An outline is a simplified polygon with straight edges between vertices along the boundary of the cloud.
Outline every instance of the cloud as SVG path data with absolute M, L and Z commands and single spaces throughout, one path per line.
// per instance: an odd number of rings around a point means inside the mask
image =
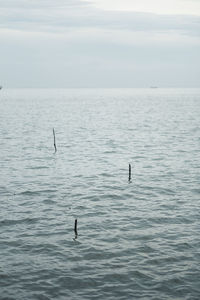
M 199 36 L 200 32 L 200 17 L 192 16 L 180 16 L 158 15 L 151 13 L 122 12 L 104 11 L 93 8 L 90 4 L 82 1 L 74 0 L 60 0 L 56 1 L 50 0 L 42 1 L 37 0 L 33 1 L 17 0 L 3 0 L 0 4 L 0 20 L 1 18 L 0 28 L 15 29 L 27 31 L 50 32 L 68 32 L 78 28 L 84 29 L 111 30 L 158 32 L 175 31 L 180 34 L 184 34 L 190 36 Z
M 145 12 L 149 12 L 159 14 L 174 14 L 181 15 L 179 14 L 192 15 L 200 15 L 200 4 L 199 0 L 143 0 L 92 0 L 93 6 L 101 9 L 113 11 L 122 11 Z
M 96 87 L 101 86 L 150 86 L 152 81 L 159 85 L 184 85 L 186 81 L 189 86 L 196 85 L 199 62 L 200 41 L 199 36 L 200 32 L 199 17 L 195 16 L 158 15 L 153 13 L 141 13 L 130 11 L 104 11 L 93 7 L 90 2 L 75 0 L 0 0 L 0 40 L 1 44 L 0 51 L 0 78 L 4 79 L 4 84 L 9 86 L 52 86 L 56 87 L 65 86 L 75 87 L 88 86 Z M 176 75 L 175 84 L 172 80 L 172 73 Z
M 1 4 L 0 2 L 2 8 L 18 8 L 23 9 L 46 8 L 53 8 L 64 7 L 87 6 L 86 3 L 80 0 L 56 0 L 58 1 L 52 0 L 1 0 Z

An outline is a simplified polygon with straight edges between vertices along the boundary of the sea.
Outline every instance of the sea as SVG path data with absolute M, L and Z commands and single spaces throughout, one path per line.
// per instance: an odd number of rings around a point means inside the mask
M 158 300 L 200 300 L 200 89 L 167 89 L 157 88 L 135 89 L 9 89 L 3 88 L 0 92 L 0 300 L 71 300 L 97 299 L 102 300 L 124 300 L 135 299 Z

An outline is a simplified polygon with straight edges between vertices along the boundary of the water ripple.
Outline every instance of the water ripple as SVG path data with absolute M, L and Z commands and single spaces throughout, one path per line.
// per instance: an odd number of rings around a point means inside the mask
M 147 90 L 55 90 L 20 90 L 9 91 L 1 97 L 0 110 L 3 116 L 0 120 L 0 131 L 2 138 L 0 157 L 1 162 L 0 211 L 0 298 L 20 300 L 35 299 L 105 299 L 109 300 L 118 299 L 174 299 L 197 300 L 200 294 L 199 281 L 200 277 L 199 198 L 199 110 L 199 90 L 162 90 L 155 92 Z M 52 127 L 56 131 L 57 153 L 53 152 Z M 128 164 L 132 164 L 132 181 L 128 182 Z M 74 230 L 75 218 L 78 222 L 76 236 Z

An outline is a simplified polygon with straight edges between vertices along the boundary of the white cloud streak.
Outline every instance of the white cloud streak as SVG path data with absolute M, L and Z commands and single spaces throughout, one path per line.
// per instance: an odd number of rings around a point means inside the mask
M 182 15 L 180 14 L 189 15 L 196 15 L 200 16 L 200 1 L 198 0 L 142 0 L 88 0 L 93 2 L 94 7 L 106 10 L 115 11 L 124 11 L 143 12 L 147 12 L 159 14 L 168 14 L 173 15 L 171 14 Z

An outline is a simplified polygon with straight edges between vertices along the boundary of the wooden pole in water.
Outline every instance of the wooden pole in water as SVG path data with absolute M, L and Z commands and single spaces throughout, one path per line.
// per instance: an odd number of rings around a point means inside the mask
M 56 144 L 55 131 L 53 127 L 53 130 L 54 142 L 55 154 L 57 150 Z
M 130 183 L 131 179 L 131 164 L 129 164 L 129 179 L 128 179 Z
M 74 227 L 75 237 L 76 239 L 78 235 L 77 228 L 77 219 L 75 219 Z

